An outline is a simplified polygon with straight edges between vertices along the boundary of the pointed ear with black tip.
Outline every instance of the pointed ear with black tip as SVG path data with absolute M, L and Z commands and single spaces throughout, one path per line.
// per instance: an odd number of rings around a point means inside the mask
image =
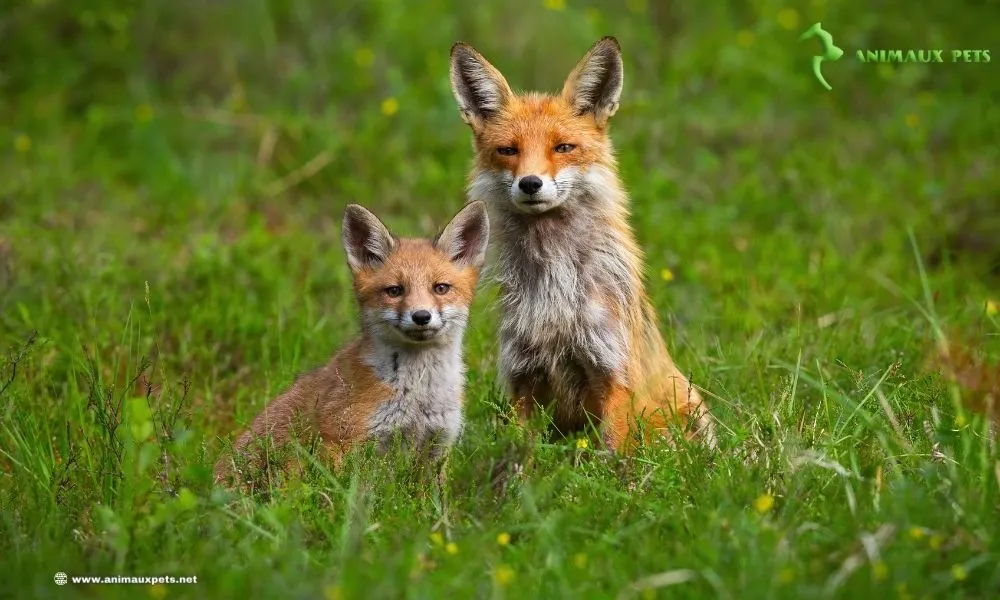
M 471 46 L 462 42 L 456 42 L 451 48 L 450 77 L 453 94 L 457 102 L 464 121 L 476 130 L 500 111 L 514 94 L 502 74 Z
M 623 65 L 619 42 L 611 36 L 603 38 L 594 45 L 580 61 L 568 77 L 563 88 L 562 97 L 575 108 L 577 115 L 592 114 L 598 125 L 602 126 L 618 110 L 623 83 Z
M 490 233 L 488 216 L 485 203 L 481 201 L 474 201 L 466 206 L 456 215 L 435 240 L 435 247 L 449 257 L 454 264 L 462 266 L 470 266 L 476 269 L 481 268 L 484 263 Z
M 386 227 L 373 213 L 359 205 L 351 204 L 346 207 L 343 223 L 343 242 L 350 268 L 355 272 L 365 269 L 373 269 L 382 265 L 396 248 L 396 240 Z

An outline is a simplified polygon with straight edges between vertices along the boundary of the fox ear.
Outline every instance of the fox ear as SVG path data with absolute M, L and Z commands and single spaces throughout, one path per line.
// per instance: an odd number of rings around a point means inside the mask
M 579 115 L 592 113 L 599 125 L 603 125 L 618 110 L 623 83 L 623 67 L 620 46 L 616 38 L 608 36 L 603 38 L 594 45 L 580 61 L 568 77 L 564 85 L 562 93 L 564 99 L 571 104 Z
M 477 269 L 481 268 L 485 260 L 485 255 L 490 233 L 488 216 L 485 203 L 481 201 L 474 201 L 466 206 L 456 215 L 435 240 L 434 244 L 437 249 L 447 255 L 453 263 L 463 266 L 470 266 Z
M 343 242 L 350 268 L 354 271 L 376 268 L 385 262 L 396 246 L 396 241 L 394 237 L 380 220 L 372 213 L 359 205 L 351 204 L 346 207 L 343 224 Z
M 469 45 L 459 41 L 451 47 L 450 77 L 453 94 L 458 104 L 464 121 L 475 129 L 481 126 L 483 122 L 490 119 L 503 107 L 513 94 L 503 75 L 475 50 Z

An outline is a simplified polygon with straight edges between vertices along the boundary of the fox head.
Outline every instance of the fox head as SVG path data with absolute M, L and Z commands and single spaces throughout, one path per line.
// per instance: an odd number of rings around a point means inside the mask
M 463 119 L 473 129 L 477 162 L 471 186 L 471 192 L 521 213 L 538 214 L 552 210 L 574 200 L 599 195 L 607 174 L 613 167 L 612 149 L 607 133 L 608 120 L 618 109 L 623 82 L 623 70 L 620 46 L 614 37 L 605 37 L 592 46 L 565 80 L 561 93 L 557 95 L 535 93 L 515 94 L 499 71 L 469 45 L 459 42 L 452 47 L 450 74 L 452 89 Z
M 472 202 L 458 213 L 434 240 L 396 238 L 373 213 L 355 203 L 346 208 L 343 224 L 343 241 L 366 331 L 390 343 L 427 344 L 453 339 L 464 331 L 489 239 L 489 222 L 483 202 Z

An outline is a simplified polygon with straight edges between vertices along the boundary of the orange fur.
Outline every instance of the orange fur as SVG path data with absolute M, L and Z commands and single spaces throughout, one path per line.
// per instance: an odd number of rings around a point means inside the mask
M 956 334 L 937 347 L 935 352 L 928 358 L 928 367 L 944 376 L 946 380 L 959 388 L 963 405 L 967 408 L 986 417 L 996 424 L 1000 422 L 1000 365 L 987 359 L 981 348 Z

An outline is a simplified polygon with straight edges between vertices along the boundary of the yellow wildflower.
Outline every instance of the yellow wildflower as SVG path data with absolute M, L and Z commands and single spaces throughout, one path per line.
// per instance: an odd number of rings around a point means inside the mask
M 879 560 L 872 564 L 872 573 L 874 578 L 878 581 L 883 581 L 888 578 L 889 570 L 887 565 L 883 561 Z
M 149 587 L 149 595 L 153 598 L 159 600 L 165 597 L 167 593 L 166 586 L 158 584 L 154 584 Z
M 579 449 L 587 449 L 589 445 L 589 441 L 585 438 L 581 438 L 576 441 L 576 448 Z
M 566 8 L 566 4 L 565 0 L 544 0 L 544 7 L 550 10 L 557 11 L 563 10 Z
M 494 582 L 501 587 L 505 587 L 511 583 L 515 578 L 515 571 L 510 567 L 506 565 L 499 565 L 494 568 L 493 575 Z
M 956 581 L 964 581 L 968 577 L 968 573 L 964 566 L 959 564 L 955 564 L 951 569 L 951 573 L 953 577 Z
M 438 546 L 443 545 L 444 541 L 443 535 L 439 532 L 432 532 L 429 537 L 430 540 L 433 545 Z
M 775 503 L 774 497 L 772 495 L 765 493 L 754 500 L 754 507 L 757 512 L 762 514 L 770 511 L 773 507 Z
M 496 540 L 498 545 L 502 546 L 506 546 L 510 543 L 511 537 L 509 533 L 503 532 L 497 536 Z
M 392 97 L 384 99 L 381 105 L 381 111 L 385 116 L 390 117 L 397 113 L 399 109 L 399 101 Z
M 445 549 L 448 554 L 454 555 L 458 553 L 459 549 L 457 545 L 453 542 L 449 542 L 446 546 Z
M 985 311 L 988 316 L 995 316 L 1000 314 L 1000 301 L 992 299 L 988 299 L 985 303 Z
M 670 282 L 674 280 L 675 276 L 673 272 L 668 268 L 663 268 L 660 273 L 661 279 L 665 282 Z

